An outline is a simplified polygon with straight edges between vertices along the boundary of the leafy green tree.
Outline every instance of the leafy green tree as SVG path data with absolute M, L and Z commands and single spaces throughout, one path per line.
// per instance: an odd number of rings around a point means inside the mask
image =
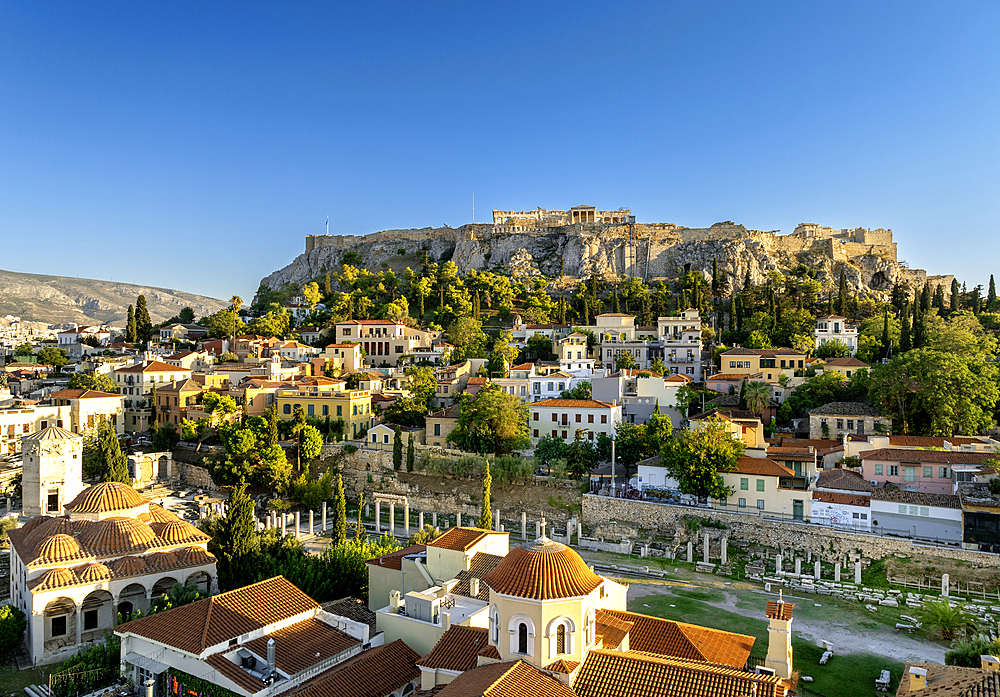
M 427 408 L 407 395 L 396 399 L 396 401 L 384 409 L 382 414 L 383 422 L 389 424 L 394 424 L 409 428 L 423 428 L 426 421 Z
M 180 436 L 175 425 L 171 423 L 167 422 L 160 427 L 154 430 L 152 436 L 152 444 L 154 448 L 159 451 L 169 451 L 179 442 Z
M 394 470 L 398 471 L 402 468 L 403 454 L 403 450 L 401 432 L 401 428 L 397 425 L 394 432 L 393 441 L 393 453 L 392 457 Z
M 178 315 L 178 321 L 183 324 L 190 324 L 194 323 L 195 319 L 195 315 L 194 311 L 191 307 L 187 307 L 182 308 Z
M 544 361 L 554 360 L 555 356 L 552 350 L 552 340 L 543 334 L 534 334 L 526 341 L 525 358 L 530 361 L 534 362 L 539 360 Z
M 754 330 L 749 335 L 744 343 L 745 348 L 760 349 L 765 349 L 774 348 L 773 344 L 769 336 L 764 331 L 758 330 Z
M 38 352 L 37 357 L 38 362 L 42 364 L 51 366 L 55 369 L 57 373 L 61 373 L 61 368 L 68 363 L 68 357 L 65 350 L 53 347 L 45 347 Z
M 415 446 L 413 433 L 409 433 L 406 455 L 406 467 L 408 472 L 413 472 L 415 464 Z
M 175 583 L 168 592 L 164 593 L 152 599 L 150 610 L 147 614 L 152 614 L 188 604 L 195 601 L 206 597 L 194 583 L 187 584 Z
M 16 346 L 14 351 L 16 356 L 29 356 L 33 354 L 33 346 L 29 343 L 23 343 Z
M 92 390 L 115 394 L 117 389 L 113 379 L 109 374 L 89 372 L 91 373 L 74 373 L 67 384 L 68 389 L 81 389 Z
M 27 626 L 27 620 L 25 614 L 19 609 L 12 605 L 6 605 L 0 608 L 0 655 L 6 656 L 16 647 L 22 643 Z
M 458 445 L 462 450 L 481 454 L 492 453 L 503 455 L 530 445 L 528 423 L 529 409 L 516 396 L 508 394 L 495 385 L 488 385 L 473 398 L 463 393 L 461 399 L 461 411 L 456 428 L 447 436 L 447 441 Z
M 246 491 L 247 485 L 244 481 L 230 490 L 227 505 L 227 512 L 219 527 L 218 550 L 216 554 L 218 561 L 219 587 L 223 591 L 234 589 L 246 584 L 256 577 L 255 568 L 260 544 L 254 512 L 254 503 Z
M 592 399 L 592 392 L 591 383 L 587 381 L 580 382 L 570 390 L 563 391 L 560 396 L 564 399 L 587 400 Z
M 487 460 L 484 467 L 483 477 L 481 507 L 481 511 L 477 527 L 484 530 L 492 530 L 492 514 L 491 493 L 492 477 L 490 471 L 489 461 Z
M 133 306 L 130 304 L 127 311 L 126 326 L 126 341 L 131 344 L 135 344 L 138 340 L 137 327 Z
M 545 465 L 549 465 L 552 461 L 566 459 L 568 451 L 568 446 L 563 439 L 550 435 L 539 438 L 534 450 L 534 455 L 535 459 Z
M 623 466 L 627 475 L 638 462 L 650 456 L 646 439 L 646 429 L 644 425 L 633 424 L 626 422 L 618 422 L 615 426 L 616 461 Z
M 579 479 L 590 473 L 594 464 L 595 454 L 594 449 L 590 443 L 584 439 L 585 428 L 577 428 L 574 435 L 573 443 L 569 446 L 566 458 L 567 470 L 574 478 Z
M 718 499 L 726 498 L 733 492 L 726 485 L 720 472 L 734 471 L 745 449 L 743 442 L 733 437 L 725 428 L 721 421 L 710 420 L 696 431 L 684 431 L 666 442 L 662 449 L 662 462 L 672 477 L 678 481 L 680 491 L 694 496 Z
M 616 369 L 619 370 L 635 369 L 638 365 L 632 353 L 628 351 L 623 351 L 618 357 L 615 364 Z
M 814 355 L 820 358 L 824 359 L 840 357 L 849 357 L 851 352 L 850 349 L 844 342 L 834 339 L 821 344 L 814 350 Z
M 433 369 L 427 366 L 410 366 L 405 369 L 405 374 L 407 378 L 407 388 L 410 392 L 415 403 L 429 409 L 433 402 L 436 391 L 436 380 Z
M 410 536 L 409 543 L 411 545 L 427 545 L 441 535 L 442 531 L 438 528 L 434 527 L 430 524 L 425 524 L 421 529 L 415 532 Z
M 505 375 L 508 368 L 517 356 L 519 350 L 511 345 L 513 339 L 512 334 L 509 330 L 503 329 L 497 336 L 492 347 L 487 366 L 487 370 L 490 376 Z
M 139 341 L 144 342 L 148 342 L 152 338 L 153 330 L 152 324 L 145 296 L 140 294 L 137 299 L 135 313 L 136 335 Z
M 202 323 L 209 332 L 210 336 L 217 338 L 230 340 L 235 326 L 235 335 L 243 334 L 246 330 L 246 326 L 242 319 L 234 312 L 230 309 L 222 309 L 203 319 Z M 231 343 L 231 347 L 235 350 L 235 343 Z
M 321 301 L 322 297 L 318 283 L 314 282 L 305 283 L 301 288 L 301 292 L 304 299 L 310 310 L 314 310 L 317 304 Z
M 332 539 L 334 545 L 338 545 L 343 544 L 346 539 L 346 530 L 347 526 L 346 513 L 346 495 L 342 475 L 338 473 L 334 493 L 335 504 L 333 508 L 332 527 Z M 360 504 L 359 506 L 359 520 L 360 518 Z
M 310 463 L 317 458 L 321 454 L 323 443 L 323 438 L 318 429 L 311 425 L 306 424 L 301 430 L 300 435 L 299 449 L 302 458 L 306 463 Z

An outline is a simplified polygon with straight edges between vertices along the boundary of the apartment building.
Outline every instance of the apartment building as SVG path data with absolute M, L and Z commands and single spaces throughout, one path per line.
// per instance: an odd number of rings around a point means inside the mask
M 192 375 L 191 370 L 157 361 L 116 369 L 112 374 L 119 393 L 124 397 L 125 417 L 125 430 L 133 432 L 146 432 L 154 425 L 150 421 L 152 402 L 152 392 L 158 386 L 162 387 L 174 382 L 190 379 Z
M 729 375 L 752 376 L 760 375 L 760 379 L 771 384 L 777 384 L 782 373 L 790 379 L 794 377 L 795 371 L 807 368 L 807 358 L 804 352 L 786 348 L 768 349 L 750 349 L 737 347 L 723 353 L 721 357 L 721 372 Z
M 622 421 L 622 405 L 593 400 L 550 399 L 531 403 L 531 418 L 529 424 L 534 442 L 545 436 L 557 437 L 567 441 L 573 440 L 577 429 L 584 429 L 586 440 L 595 441 L 601 432 L 609 437 L 614 436 L 616 424 Z
M 352 390 L 336 389 L 342 382 L 336 385 L 310 384 L 301 384 L 278 388 L 275 397 L 279 417 L 284 420 L 292 419 L 297 408 L 301 407 L 308 416 L 319 418 L 328 417 L 332 420 L 343 419 L 346 425 L 345 436 L 352 439 L 361 436 L 371 427 L 375 425 L 375 420 L 371 410 L 371 392 L 367 390 Z
M 350 342 L 359 342 L 364 352 L 364 365 L 371 367 L 384 365 L 397 365 L 400 359 L 418 347 L 431 347 L 435 340 L 439 338 L 441 332 L 416 329 L 401 323 L 388 320 L 349 320 L 335 325 L 335 338 L 337 343 Z
M 0 455 L 20 453 L 20 437 L 54 426 L 78 434 L 94 431 L 104 421 L 110 421 L 118 433 L 123 433 L 125 419 L 124 398 L 120 395 L 82 389 L 64 389 L 48 395 L 42 403 L 16 405 L 0 410 Z
M 839 341 L 849 347 L 851 357 L 856 353 L 858 345 L 858 326 L 851 323 L 844 317 L 836 315 L 828 315 L 817 318 L 813 334 L 815 342 L 815 348 L 832 341 Z

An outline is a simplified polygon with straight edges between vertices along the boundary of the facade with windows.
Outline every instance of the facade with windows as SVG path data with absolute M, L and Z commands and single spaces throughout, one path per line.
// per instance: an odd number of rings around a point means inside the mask
M 815 348 L 832 341 L 839 341 L 848 347 L 852 356 L 856 353 L 858 346 L 858 326 L 851 323 L 845 317 L 834 315 L 828 315 L 817 318 L 813 332 L 815 343 Z
M 778 384 L 783 374 L 789 379 L 795 377 L 796 371 L 804 371 L 808 366 L 807 356 L 801 351 L 786 348 L 764 349 L 735 348 L 721 354 L 721 373 L 738 376 L 752 376 L 770 384 Z
M 584 440 L 595 441 L 601 433 L 613 438 L 617 422 L 622 421 L 622 405 L 593 400 L 551 399 L 532 403 L 529 424 L 533 444 L 545 436 L 560 438 L 568 442 L 573 440 L 578 429 L 583 429 Z
M 322 419 L 329 417 L 332 422 L 342 418 L 345 423 L 345 438 L 352 439 L 359 437 L 375 424 L 375 417 L 371 410 L 371 393 L 367 390 L 352 390 L 336 389 L 341 383 L 333 385 L 301 385 L 277 390 L 275 397 L 279 418 L 286 420 L 294 418 L 295 410 L 301 406 L 307 417 Z
M 40 404 L 15 406 L 0 409 L 0 455 L 20 453 L 21 437 L 53 425 L 79 435 L 95 429 L 103 422 L 108 421 L 114 426 L 117 433 L 123 433 L 125 420 L 124 399 L 120 395 L 82 389 L 64 389 L 49 395 Z
M 419 347 L 430 348 L 435 340 L 440 337 L 441 332 L 415 329 L 401 323 L 388 320 L 351 320 L 335 324 L 336 343 L 353 342 L 359 343 L 364 352 L 364 365 L 371 367 L 385 365 L 393 366 L 398 364 L 401 358 Z
M 588 382 L 587 378 L 579 377 L 560 370 L 544 375 L 536 375 L 528 378 L 530 401 L 535 402 L 560 398 L 562 392 L 571 390 L 582 382 Z
M 366 446 L 371 449 L 392 452 L 394 448 L 394 442 L 396 425 L 392 424 L 377 424 L 369 430 L 366 436 Z M 420 428 L 401 428 L 401 439 L 404 455 L 408 446 L 409 438 L 412 434 L 415 444 L 424 444 L 425 430 Z
M 118 393 L 124 397 L 124 430 L 132 432 L 145 432 L 155 425 L 150 419 L 152 411 L 152 393 L 157 386 L 165 387 L 171 383 L 192 378 L 192 370 L 156 361 L 145 364 L 140 364 L 115 370 L 113 374 Z
M 926 450 L 886 448 L 859 452 L 858 456 L 861 460 L 863 476 L 877 487 L 885 487 L 888 483 L 903 491 L 921 492 L 931 494 L 955 494 L 957 482 L 963 479 L 970 480 L 984 462 L 995 457 L 992 453 L 984 453 L 939 450 Z
M 959 498 L 956 494 L 929 494 L 923 492 L 874 488 L 871 498 L 872 531 L 880 533 L 905 536 L 952 543 L 962 542 L 963 537 L 963 514 Z
M 812 516 L 812 491 L 795 488 L 795 472 L 767 458 L 740 457 L 735 471 L 719 472 L 732 493 L 730 497 L 715 501 L 717 508 L 743 513 L 755 513 L 795 520 L 804 520 Z
M 879 410 L 872 406 L 861 402 L 833 402 L 809 410 L 809 438 L 814 439 L 832 439 L 841 440 L 846 435 L 886 434 L 892 432 L 892 417 L 883 416 Z

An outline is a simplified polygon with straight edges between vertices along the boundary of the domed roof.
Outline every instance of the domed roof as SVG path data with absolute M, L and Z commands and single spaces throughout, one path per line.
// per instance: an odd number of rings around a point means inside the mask
M 211 563 L 216 561 L 214 557 L 203 549 L 199 547 L 189 547 L 176 551 L 176 553 L 180 563 L 185 566 L 193 566 Z
M 61 562 L 71 560 L 82 556 L 82 551 L 80 546 L 74 538 L 67 534 L 60 533 L 52 536 L 42 542 L 38 549 L 38 559 L 47 562 Z
M 79 535 L 80 544 L 95 554 L 109 554 L 147 546 L 155 540 L 156 536 L 152 529 L 147 525 L 133 518 L 115 517 L 93 523 Z
M 78 440 L 82 441 L 82 437 L 62 428 L 55 426 L 50 426 L 20 438 L 22 442 L 29 441 L 57 441 Z
M 83 491 L 72 501 L 65 506 L 66 509 L 77 513 L 103 513 L 133 509 L 147 504 L 148 500 L 143 497 L 130 486 L 119 482 L 103 482 L 89 487 Z
M 151 522 L 162 523 L 172 522 L 181 520 L 178 516 L 168 511 L 158 504 L 151 502 L 149 504 L 149 511 Z
M 42 516 L 31 517 L 19 530 L 26 536 L 40 525 L 51 519 L 49 516 L 41 515 Z
M 592 571 L 578 554 L 567 546 L 543 537 L 533 542 L 527 543 L 513 549 L 481 580 L 497 593 L 539 600 L 546 600 L 584 596 L 600 586 L 604 579 Z
M 41 575 L 36 581 L 33 590 L 38 591 L 60 588 L 70 586 L 76 584 L 77 580 L 73 573 L 69 569 L 63 568 L 49 569 Z
M 178 556 L 171 552 L 164 551 L 162 552 L 156 552 L 145 556 L 144 558 L 148 565 L 153 569 L 164 570 L 177 567 L 179 564 Z
M 118 576 L 133 576 L 148 573 L 149 569 L 148 565 L 142 557 L 134 556 L 125 556 L 116 560 L 111 563 L 111 570 Z
M 179 520 L 162 523 L 153 523 L 151 527 L 161 539 L 169 543 L 182 543 L 194 537 L 205 536 L 199 530 L 189 523 Z
M 46 517 L 41 524 L 34 526 L 32 530 L 23 538 L 27 546 L 32 549 L 36 549 L 48 538 L 57 534 L 63 534 L 72 536 L 74 533 L 73 526 L 67 518 L 63 517 L 58 517 L 50 518 Z
M 90 583 L 109 579 L 111 575 L 110 569 L 102 563 L 90 563 L 73 568 L 76 574 L 81 582 Z

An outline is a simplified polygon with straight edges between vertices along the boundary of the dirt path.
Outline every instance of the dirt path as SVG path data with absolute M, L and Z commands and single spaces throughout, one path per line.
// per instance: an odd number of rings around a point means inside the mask
M 910 660 L 944 664 L 945 648 L 937 644 L 899 633 L 882 625 L 872 628 L 858 626 L 858 620 L 864 617 L 852 612 L 831 606 L 823 606 L 822 614 L 830 619 L 819 619 L 808 616 L 813 612 L 804 612 L 796 616 L 793 625 L 793 632 L 821 647 L 824 640 L 833 643 L 835 654 L 870 653 L 901 662 Z M 769 597 L 749 591 L 732 591 L 714 586 L 724 594 L 726 600 L 719 602 L 705 602 L 711 606 L 746 617 L 762 620 L 760 608 L 745 608 L 738 605 L 739 600 L 751 597 Z M 630 601 L 651 595 L 672 594 L 672 589 L 670 585 L 634 583 L 629 586 L 628 597 Z M 816 608 L 816 601 L 810 598 L 798 598 L 793 601 L 797 604 L 809 603 L 811 609 Z

